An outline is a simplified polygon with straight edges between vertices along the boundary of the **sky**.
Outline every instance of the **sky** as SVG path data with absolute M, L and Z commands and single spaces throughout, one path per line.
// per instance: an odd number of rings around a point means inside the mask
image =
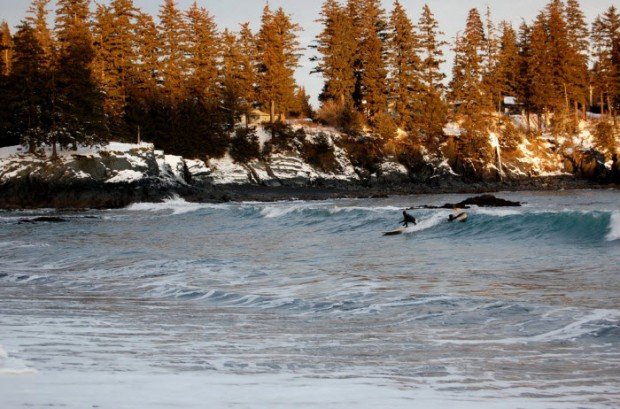
M 464 27 L 468 11 L 476 6 L 482 12 L 490 5 L 493 19 L 496 23 L 503 20 L 511 21 L 516 28 L 524 20 L 530 23 L 547 2 L 545 0 L 399 0 L 415 23 L 419 18 L 423 6 L 426 2 L 439 22 L 445 40 L 451 43 L 457 32 L 461 31 Z M 306 48 L 305 55 L 300 62 L 301 66 L 296 73 L 298 84 L 305 87 L 312 98 L 313 105 L 317 105 L 317 98 L 322 86 L 322 79 L 320 75 L 310 74 L 313 65 L 308 58 L 315 54 L 314 49 L 307 49 L 321 29 L 321 25 L 314 21 L 318 18 L 323 0 L 269 0 L 269 5 L 273 8 L 283 7 L 304 30 L 300 35 L 300 43 Z M 240 23 L 249 21 L 255 30 L 259 27 L 262 10 L 267 1 L 263 0 L 176 0 L 180 8 L 187 9 L 195 1 L 202 7 L 207 8 L 214 17 L 220 28 L 237 29 Z M 0 0 L 0 20 L 6 19 L 13 28 L 24 18 L 30 0 Z M 612 5 L 620 8 L 620 0 L 581 0 L 580 4 L 590 24 L 596 16 Z M 163 0 L 134 0 L 135 5 L 149 14 L 156 15 Z M 451 52 L 446 48 L 446 57 L 448 61 L 443 67 L 448 76 L 452 58 Z M 392 9 L 393 0 L 383 0 L 384 8 L 388 11 Z M 97 0 L 107 4 L 110 0 Z

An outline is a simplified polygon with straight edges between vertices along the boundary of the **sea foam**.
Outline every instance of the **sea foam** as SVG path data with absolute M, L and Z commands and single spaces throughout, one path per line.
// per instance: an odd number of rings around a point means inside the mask
M 610 230 L 606 238 L 609 241 L 614 241 L 620 239 L 620 212 L 615 212 L 611 214 L 610 223 Z
M 191 203 L 177 196 L 175 196 L 160 203 L 144 202 L 136 203 L 129 206 L 124 210 L 143 212 L 151 212 L 172 211 L 172 215 L 177 215 L 195 212 L 202 209 L 221 209 L 226 208 L 226 205 L 220 204 L 198 203 Z

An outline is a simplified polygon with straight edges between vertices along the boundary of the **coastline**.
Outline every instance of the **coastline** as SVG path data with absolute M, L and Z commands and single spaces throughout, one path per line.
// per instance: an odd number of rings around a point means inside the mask
M 410 183 L 403 182 L 362 184 L 358 182 L 342 181 L 325 183 L 321 182 L 310 185 L 295 185 L 267 186 L 255 184 L 237 184 L 219 185 L 207 184 L 178 186 L 170 186 L 155 178 L 144 179 L 131 183 L 110 184 L 93 181 L 74 181 L 66 183 L 53 183 L 29 180 L 3 184 L 0 188 L 0 209 L 8 210 L 52 208 L 57 209 L 105 209 L 122 208 L 138 202 L 159 202 L 177 196 L 189 202 L 208 203 L 217 203 L 250 201 L 265 202 L 299 200 L 313 201 L 346 198 L 376 198 L 398 195 L 425 194 L 472 194 L 491 193 L 503 191 L 540 191 L 590 189 L 619 189 L 617 184 L 599 182 L 567 176 L 555 176 L 496 182 L 466 183 L 457 179 L 447 179 L 438 184 Z

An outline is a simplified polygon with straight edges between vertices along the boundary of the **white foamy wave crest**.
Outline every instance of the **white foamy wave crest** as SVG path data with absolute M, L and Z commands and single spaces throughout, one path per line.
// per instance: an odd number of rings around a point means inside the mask
M 523 214 L 519 211 L 514 209 L 491 208 L 476 208 L 474 213 L 485 215 L 499 217 L 505 217 Z
M 620 238 L 620 212 L 615 212 L 611 214 L 610 225 L 610 230 L 606 238 L 608 241 L 612 241 L 619 240 Z
M 429 217 L 426 217 L 418 221 L 417 225 L 409 225 L 405 231 L 405 233 L 412 233 L 421 231 L 429 229 L 447 221 L 448 217 L 445 212 L 438 212 L 433 214 Z
M 22 361 L 16 359 L 10 358 L 8 354 L 0 344 L 0 376 L 10 376 L 29 375 L 38 373 L 37 369 L 30 368 Z
M 392 206 L 372 207 L 350 206 L 343 207 L 337 206 L 330 210 L 330 214 L 336 214 L 344 212 L 363 211 L 376 213 L 395 212 L 399 212 L 403 209 L 396 207 Z
M 519 337 L 502 339 L 480 340 L 436 340 L 435 342 L 442 344 L 476 345 L 481 344 L 494 344 L 503 345 L 524 344 L 532 342 L 545 342 L 571 340 L 591 333 L 595 330 L 590 324 L 598 321 L 611 320 L 617 320 L 620 316 L 617 311 L 600 309 L 594 310 L 580 319 L 555 330 L 540 334 L 527 337 Z
M 159 203 L 150 203 L 144 202 L 132 204 L 125 209 L 130 211 L 149 212 L 172 211 L 172 215 L 177 215 L 191 213 L 203 209 L 223 209 L 227 206 L 223 204 L 195 203 L 188 202 L 176 196 Z
M 295 212 L 304 208 L 304 206 L 298 205 L 291 206 L 269 206 L 265 207 L 260 211 L 260 215 L 265 218 L 278 218 L 289 214 Z
M 349 213 L 357 211 L 366 212 L 381 213 L 399 211 L 400 208 L 391 206 L 377 207 L 349 206 L 326 206 L 306 204 L 287 205 L 286 206 L 280 205 L 265 206 L 260 212 L 261 216 L 265 218 L 278 218 L 293 213 L 305 210 L 315 210 L 327 212 L 331 215 L 336 215 L 344 213 Z

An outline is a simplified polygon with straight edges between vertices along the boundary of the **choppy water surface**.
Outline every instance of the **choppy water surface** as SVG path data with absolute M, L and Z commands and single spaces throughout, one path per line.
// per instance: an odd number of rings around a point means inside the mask
M 64 214 L 66 223 L 17 223 L 41 215 L 33 212 L 0 212 L 0 396 L 5 396 L 10 407 L 55 405 L 80 406 L 101 403 L 106 385 L 125 385 L 128 398 L 135 386 L 168 376 L 186 376 L 204 391 L 220 391 L 209 406 L 202 406 L 186 396 L 177 406 L 213 407 L 223 406 L 254 407 L 267 403 L 260 394 L 233 398 L 228 393 L 253 384 L 257 391 L 277 389 L 279 406 L 301 402 L 310 407 L 320 401 L 316 392 L 346 382 L 341 393 L 368 393 L 355 406 L 414 407 L 415 399 L 425 399 L 424 408 L 447 398 L 453 407 L 620 407 L 620 193 L 614 190 L 546 193 L 505 193 L 501 197 L 528 202 L 524 208 L 472 209 L 467 224 L 446 223 L 449 210 L 411 210 L 421 222 L 403 236 L 384 238 L 380 232 L 396 227 L 402 207 L 460 201 L 463 195 L 394 197 L 388 199 L 210 205 L 171 200 L 162 204 L 136 204 L 127 209 Z M 60 393 L 59 383 L 83 383 L 90 379 L 89 398 Z M 320 405 L 346 407 L 353 402 L 333 391 Z M 118 398 L 113 407 L 135 407 L 135 401 Z M 171 393 L 153 387 L 148 396 Z M 376 391 L 391 391 L 385 398 Z

